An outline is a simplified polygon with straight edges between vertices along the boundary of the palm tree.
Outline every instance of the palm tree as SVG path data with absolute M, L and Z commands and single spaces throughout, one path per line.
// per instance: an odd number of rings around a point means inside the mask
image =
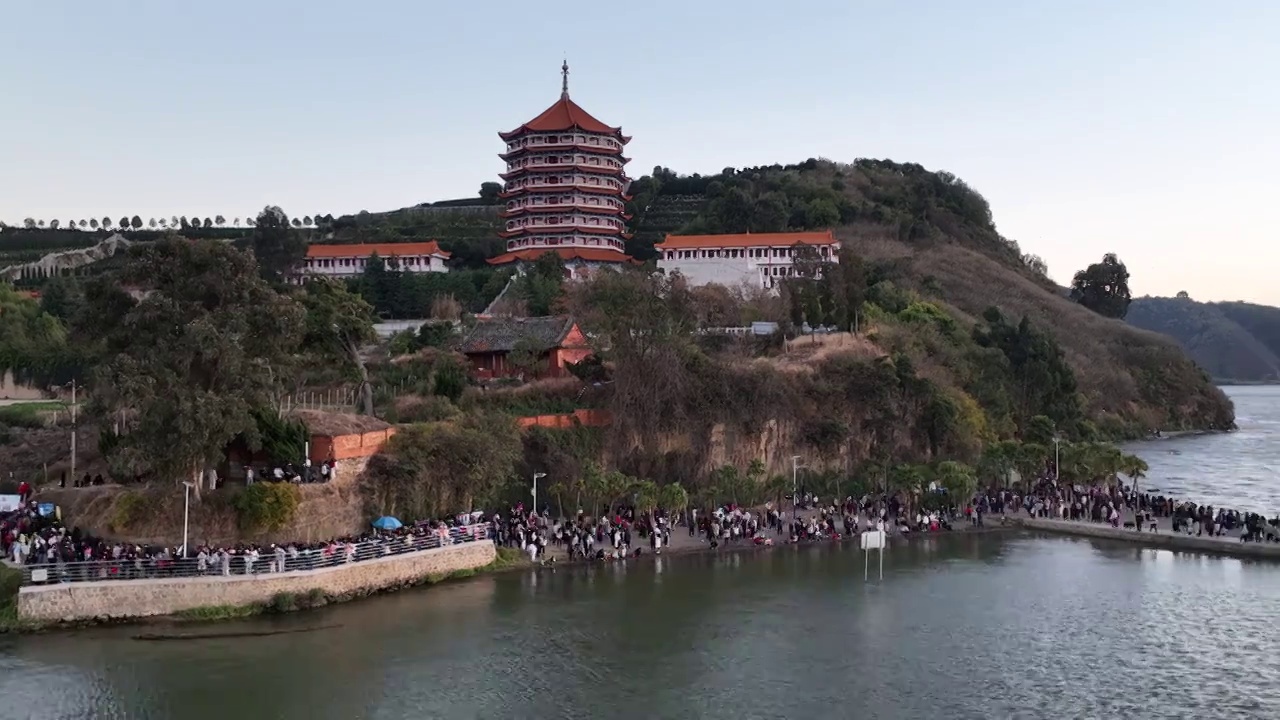
M 637 512 L 644 515 L 649 515 L 658 506 L 660 490 L 654 482 L 649 480 L 634 480 L 629 484 L 633 499 L 633 504 Z
M 686 490 L 678 483 L 671 483 L 661 487 L 658 492 L 657 501 L 660 507 L 670 514 L 677 514 L 688 508 L 689 496 Z
M 547 488 L 547 492 L 555 498 L 557 503 L 558 513 L 557 517 L 561 518 L 565 517 L 563 501 L 563 497 L 568 493 L 568 486 L 562 481 L 558 481 L 553 483 Z
M 1148 464 L 1141 458 L 1135 455 L 1124 455 L 1121 459 L 1119 471 L 1131 479 L 1134 493 L 1138 492 L 1139 480 L 1148 472 L 1149 468 Z
M 938 464 L 935 473 L 936 480 L 942 487 L 946 489 L 953 502 L 961 503 L 968 502 L 977 488 L 977 480 L 972 469 L 963 463 L 952 461 L 943 461 Z
M 583 469 L 581 481 L 581 494 L 585 495 L 591 507 L 592 517 L 598 517 L 597 510 L 608 489 L 601 468 L 595 463 L 587 463 Z
M 1026 482 L 1037 478 L 1045 470 L 1049 452 L 1046 446 L 1036 443 L 1024 443 L 1020 445 L 1015 444 L 1013 451 L 1013 459 L 1014 467 L 1020 478 Z

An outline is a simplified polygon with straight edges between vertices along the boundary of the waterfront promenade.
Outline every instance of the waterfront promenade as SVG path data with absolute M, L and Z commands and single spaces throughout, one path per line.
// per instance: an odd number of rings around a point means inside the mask
M 1117 528 L 1105 523 L 1039 518 L 1033 518 L 1022 513 L 1006 515 L 1006 520 L 1011 524 L 1025 529 L 1099 539 L 1122 541 L 1156 548 L 1192 552 L 1199 552 L 1248 558 L 1266 558 L 1280 561 L 1280 543 L 1258 542 L 1241 542 L 1238 530 L 1225 535 L 1215 536 L 1188 534 L 1184 532 L 1173 533 L 1170 517 L 1155 518 L 1157 530 L 1153 532 L 1146 528 L 1141 531 L 1123 527 Z M 1132 521 L 1131 513 L 1126 511 L 1124 515 L 1124 522 Z M 999 522 L 998 516 L 992 520 Z

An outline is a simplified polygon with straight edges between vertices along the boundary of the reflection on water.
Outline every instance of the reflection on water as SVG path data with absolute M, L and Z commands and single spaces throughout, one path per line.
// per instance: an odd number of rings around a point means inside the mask
M 1224 387 L 1235 406 L 1238 431 L 1226 434 L 1188 436 L 1128 444 L 1126 449 L 1141 456 L 1151 468 L 1142 485 L 1157 488 L 1173 496 L 1222 507 L 1245 509 L 1273 516 L 1280 512 L 1280 476 L 1277 465 L 1280 455 L 1280 386 Z
M 1212 712 L 1214 717 L 1280 717 L 1280 659 L 1267 647 L 1280 590 L 1280 569 L 1276 565 L 1141 549 L 1122 545 L 1041 536 L 940 536 L 888 551 L 883 581 L 862 581 L 864 555 L 851 547 L 779 548 L 769 552 L 660 558 L 657 562 L 525 571 L 424 589 L 246 626 L 342 624 L 336 630 L 254 639 L 151 643 L 133 641 L 127 628 L 0 640 L 0 717 L 309 718 L 553 717 L 667 718 L 838 717 L 1185 717 Z

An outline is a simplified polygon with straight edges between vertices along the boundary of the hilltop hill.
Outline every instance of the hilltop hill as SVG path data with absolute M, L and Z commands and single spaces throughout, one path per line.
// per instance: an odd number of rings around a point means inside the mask
M 1137 327 L 1167 335 L 1177 341 L 1197 363 L 1219 382 L 1280 382 L 1280 308 L 1240 302 L 1201 303 L 1186 297 L 1142 297 L 1134 300 L 1129 309 L 1126 321 Z
M 801 164 L 729 170 L 714 176 L 680 177 L 663 168 L 633 184 L 637 240 L 672 230 L 671 216 L 650 217 L 649 210 L 668 207 L 668 196 L 682 197 L 681 232 L 759 232 L 833 227 L 836 236 L 867 261 L 870 275 L 883 289 L 907 289 L 943 307 L 963 323 L 972 324 L 993 305 L 1011 318 L 1025 318 L 1054 335 L 1076 374 L 1087 415 L 1112 434 L 1134 434 L 1150 429 L 1226 427 L 1234 421 L 1230 402 L 1172 340 L 1096 314 L 1070 301 L 1046 275 L 1043 262 L 997 232 L 989 205 L 981 195 L 951 174 L 885 160 L 860 160 L 852 165 L 812 159 Z

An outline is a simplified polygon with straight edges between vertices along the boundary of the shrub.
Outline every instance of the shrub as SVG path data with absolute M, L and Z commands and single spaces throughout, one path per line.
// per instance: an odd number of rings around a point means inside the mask
M 288 524 L 293 520 L 299 501 L 299 491 L 294 485 L 286 483 L 259 482 L 249 486 L 235 498 L 234 505 L 241 528 L 248 531 L 269 530 L 276 530 Z
M 444 396 L 407 396 L 398 399 L 394 406 L 396 421 L 401 423 L 432 422 L 450 419 L 458 414 L 458 408 Z
M 113 505 L 111 517 L 108 523 L 109 529 L 115 532 L 123 532 L 143 519 L 153 511 L 153 504 L 150 497 L 135 491 L 127 491 L 118 495 Z
M 285 613 L 294 611 L 298 609 L 298 596 L 290 592 L 281 592 L 273 595 L 266 605 L 266 611 L 274 613 Z
M 441 363 L 435 370 L 433 391 L 435 395 L 444 397 L 455 403 L 460 399 L 467 385 L 467 372 L 458 362 L 450 360 Z

